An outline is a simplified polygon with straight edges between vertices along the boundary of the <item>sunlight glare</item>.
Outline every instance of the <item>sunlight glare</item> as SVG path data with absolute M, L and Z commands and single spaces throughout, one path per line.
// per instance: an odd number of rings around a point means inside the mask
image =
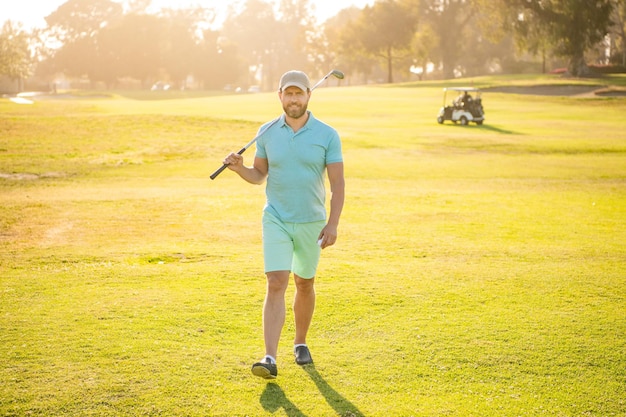
M 0 24 L 7 20 L 22 23 L 26 28 L 45 27 L 46 23 L 44 18 L 58 9 L 67 0 L 47 0 L 43 2 L 39 0 L 22 0 L 18 1 L 0 1 Z M 231 8 L 237 9 L 245 4 L 246 0 L 225 1 L 221 0 L 152 0 L 150 10 L 155 11 L 165 8 L 175 9 L 193 7 L 197 6 L 214 9 L 217 13 L 216 24 L 220 24 L 225 18 Z M 373 4 L 375 0 L 311 0 L 308 4 L 313 5 L 316 21 L 321 23 L 346 8 L 353 6 L 360 8 Z M 130 0 L 116 0 L 121 3 L 128 4 Z M 278 5 L 279 0 L 265 0 Z

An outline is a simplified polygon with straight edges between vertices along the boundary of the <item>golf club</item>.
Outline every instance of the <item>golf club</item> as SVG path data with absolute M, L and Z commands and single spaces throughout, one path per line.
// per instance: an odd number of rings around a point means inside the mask
M 242 148 L 237 152 L 240 156 L 242 154 L 251 146 L 270 128 L 280 120 L 280 116 L 273 120 L 260 132 L 249 142 Z M 334 69 L 328 73 L 311 88 L 311 92 L 326 80 L 329 76 L 333 76 L 338 79 L 344 79 L 344 75 L 340 70 Z M 228 165 L 224 164 L 210 176 L 211 180 L 214 180 L 220 173 L 226 169 Z

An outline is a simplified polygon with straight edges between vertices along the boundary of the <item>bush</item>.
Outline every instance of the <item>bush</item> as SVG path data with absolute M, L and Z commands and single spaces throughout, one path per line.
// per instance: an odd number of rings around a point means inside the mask
M 604 65 L 600 65 L 592 64 L 588 66 L 594 73 L 599 74 L 609 74 L 626 73 L 626 67 L 622 65 L 612 64 Z

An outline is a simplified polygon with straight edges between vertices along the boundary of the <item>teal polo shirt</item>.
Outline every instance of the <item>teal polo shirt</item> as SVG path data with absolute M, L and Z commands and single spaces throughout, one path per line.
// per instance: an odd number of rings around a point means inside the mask
M 326 195 L 325 185 L 326 165 L 343 161 L 340 137 L 335 129 L 313 117 L 312 113 L 308 111 L 309 117 L 306 124 L 296 133 L 285 123 L 285 114 L 256 141 L 256 157 L 268 160 L 268 174 L 266 188 L 266 205 L 264 209 L 285 222 L 294 223 L 307 223 L 326 219 L 325 199 Z M 260 127 L 261 132 L 269 122 Z

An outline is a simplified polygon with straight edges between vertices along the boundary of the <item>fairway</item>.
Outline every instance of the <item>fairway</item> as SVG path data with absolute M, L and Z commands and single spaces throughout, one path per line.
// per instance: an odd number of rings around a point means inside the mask
M 518 79 L 473 79 L 474 86 L 494 88 L 483 93 L 485 125 L 437 124 L 443 83 L 316 89 L 309 106 L 316 117 L 336 127 L 343 140 L 347 196 L 336 245 L 324 250 L 316 279 L 317 306 L 308 340 L 316 366 L 298 367 L 291 354 L 294 329 L 289 310 L 279 350 L 279 378 L 269 384 L 251 375 L 250 367 L 262 354 L 261 310 L 265 291 L 261 247 L 261 217 L 265 187 L 249 185 L 227 170 L 212 182 L 209 177 L 229 151 L 237 151 L 255 135 L 260 124 L 281 114 L 276 93 L 140 99 L 121 93 L 40 97 L 31 106 L 0 99 L 0 410 L 2 416 L 510 416 L 626 416 L 626 97 L 507 94 L 496 88 L 562 82 L 544 77 Z M 254 147 L 243 155 L 250 165 Z M 293 296 L 293 282 L 288 291 L 288 306 Z

